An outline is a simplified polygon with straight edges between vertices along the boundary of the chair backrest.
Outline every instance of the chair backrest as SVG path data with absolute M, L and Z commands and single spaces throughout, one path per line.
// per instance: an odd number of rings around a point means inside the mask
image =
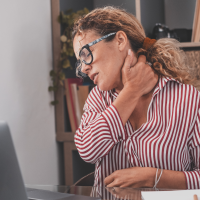
M 94 182 L 94 172 L 91 173 L 85 176 L 80 179 L 74 184 L 72 185 L 75 186 L 93 186 Z

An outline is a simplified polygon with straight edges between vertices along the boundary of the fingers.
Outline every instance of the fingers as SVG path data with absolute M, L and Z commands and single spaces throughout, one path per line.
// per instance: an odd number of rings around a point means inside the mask
M 146 64 L 146 56 L 144 55 L 140 55 L 138 59 L 136 57 L 131 49 L 129 49 L 128 52 L 128 54 L 125 60 L 124 64 L 124 68 L 130 68 L 134 66 L 137 62 L 141 62 Z
M 132 64 L 133 60 L 133 53 L 130 48 L 128 51 L 128 54 L 126 58 L 125 59 L 124 66 L 122 67 L 126 68 L 130 68 Z
M 116 187 L 120 186 L 120 182 L 117 177 L 118 177 L 117 173 L 119 172 L 117 171 L 114 172 L 110 175 L 104 179 L 104 184 L 105 182 L 106 187 Z
M 124 68 L 130 69 L 132 67 L 137 63 L 137 58 L 131 49 L 128 50 L 128 55 L 126 56 L 125 61 L 123 67 Z
M 140 55 L 138 59 L 138 62 L 146 63 L 146 56 L 144 55 Z
M 131 49 L 129 49 L 130 53 L 131 58 L 132 56 L 132 60 L 131 67 L 132 67 L 138 62 L 137 57 L 136 57 Z
M 112 173 L 111 175 L 110 175 L 104 179 L 104 183 L 106 186 L 113 182 L 114 181 L 114 177 Z
M 138 62 L 146 63 L 146 56 L 144 55 L 140 55 L 137 60 L 136 56 L 134 56 L 133 52 L 130 48 L 128 51 L 128 55 L 125 60 L 124 65 L 125 66 L 129 66 L 129 67 L 134 65 Z
M 107 186 L 106 190 L 110 192 L 110 193 L 114 195 L 118 194 L 122 194 L 124 196 L 123 194 L 126 193 L 127 193 L 127 188 L 124 192 L 124 188 L 116 187 L 112 187 L 114 188 L 109 187 L 109 189 Z
M 105 186 L 109 188 L 114 187 L 120 187 L 120 185 L 119 181 L 115 180 L 117 181 L 114 180 L 114 181 L 107 185 Z

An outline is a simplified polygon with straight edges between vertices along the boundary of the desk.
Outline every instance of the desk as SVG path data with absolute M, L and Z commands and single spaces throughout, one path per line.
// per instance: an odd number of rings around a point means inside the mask
M 102 199 L 103 200 L 123 200 L 121 199 L 128 200 L 142 200 L 141 195 L 141 191 L 155 191 L 154 189 L 150 188 L 140 188 L 136 189 L 132 188 L 119 188 L 115 187 L 114 189 L 112 188 L 104 188 L 88 186 L 60 186 L 40 185 L 26 185 L 26 187 L 31 188 L 39 189 L 57 192 L 74 194 L 88 196 L 98 197 Z M 160 189 L 160 191 L 171 191 L 168 189 Z

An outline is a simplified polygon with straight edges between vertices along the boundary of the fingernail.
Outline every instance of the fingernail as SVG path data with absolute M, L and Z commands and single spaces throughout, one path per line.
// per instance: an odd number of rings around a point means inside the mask
M 128 55 L 131 55 L 131 49 L 128 50 Z

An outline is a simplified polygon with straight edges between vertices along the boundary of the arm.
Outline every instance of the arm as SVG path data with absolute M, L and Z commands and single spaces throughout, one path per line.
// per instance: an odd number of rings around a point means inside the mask
M 78 129 L 75 134 L 75 143 L 80 155 L 85 162 L 95 163 L 100 160 L 103 156 L 107 155 L 114 145 L 118 143 L 121 140 L 125 140 L 126 134 L 122 123 L 119 115 L 115 107 L 111 105 L 107 108 L 103 108 L 105 107 L 102 102 L 101 95 L 99 90 L 96 86 L 91 92 L 88 98 L 84 107 L 85 111 L 82 117 L 81 123 Z
M 75 138 L 75 143 L 79 152 L 80 156 L 87 162 L 95 163 L 100 160 L 103 156 L 107 155 L 114 145 L 118 143 L 121 140 L 126 140 L 126 134 L 124 126 L 134 109 L 140 97 L 144 94 L 151 90 L 155 85 L 157 81 L 157 77 L 155 77 L 154 73 L 150 66 L 145 64 L 146 60 L 145 56 L 141 56 L 138 60 L 133 58 L 133 54 L 131 51 L 125 60 L 125 62 L 122 71 L 122 76 L 124 87 L 112 105 L 107 108 L 103 105 L 100 92 L 95 88 L 91 93 L 88 98 L 86 102 L 85 108 L 85 112 L 82 118 L 80 128 L 76 131 Z
M 198 93 L 197 97 L 194 99 L 198 106 L 196 107 L 194 113 L 196 110 L 196 115 L 194 119 L 194 124 L 192 130 L 188 139 L 188 147 L 190 154 L 191 158 L 193 162 L 194 169 L 189 169 L 192 171 L 180 171 L 164 170 L 160 180 L 156 188 L 186 189 L 200 189 L 200 94 Z M 155 179 L 156 173 L 157 168 L 143 167 L 132 167 L 134 168 L 125 169 L 116 171 L 109 176 L 105 178 L 104 182 L 107 187 L 117 187 L 115 186 L 122 187 L 153 187 L 155 183 Z M 159 175 L 161 171 L 160 169 L 158 175 Z
M 190 140 L 189 141 L 189 150 L 193 165 L 193 171 L 184 171 L 185 176 L 187 185 L 187 189 L 200 189 L 200 94 L 199 96 L 199 104 L 197 110 L 197 115 L 193 129 Z
M 104 182 L 107 187 L 132 187 L 137 188 L 148 187 L 153 188 L 155 181 L 156 172 L 157 168 L 145 167 L 131 167 L 133 168 L 124 169 L 116 171 L 109 176 L 105 178 Z M 157 188 L 162 188 L 181 189 L 186 189 L 186 181 L 185 176 L 183 172 L 168 170 L 163 170 L 163 172 L 160 180 L 157 186 Z M 160 174 L 161 170 L 159 170 L 158 177 Z
M 146 64 L 146 57 L 142 54 L 138 59 L 134 57 L 133 52 L 129 50 L 124 65 L 122 69 L 122 80 L 124 87 L 117 98 L 114 102 L 113 104 L 116 108 L 118 111 L 123 123 L 123 125 L 125 125 L 136 106 L 141 96 L 142 96 L 150 92 L 155 86 L 158 80 L 158 76 L 154 72 L 150 66 Z

